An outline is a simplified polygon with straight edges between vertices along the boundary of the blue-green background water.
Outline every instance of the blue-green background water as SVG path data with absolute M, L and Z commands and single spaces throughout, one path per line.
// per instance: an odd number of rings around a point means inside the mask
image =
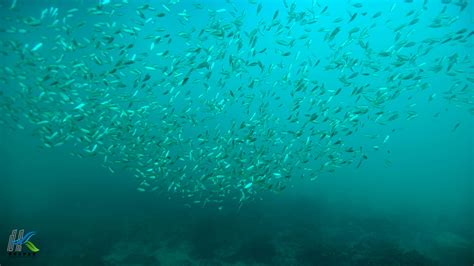
M 0 265 L 471 265 L 474 261 L 474 198 L 473 119 L 469 111 L 443 99 L 441 93 L 432 103 L 427 100 L 430 93 L 409 91 L 391 104 L 395 110 L 405 110 L 408 102 L 417 104 L 414 108 L 419 115 L 415 120 L 398 119 L 383 126 L 369 124 L 360 131 L 391 136 L 379 151 L 368 151 L 368 159 L 360 167 L 342 166 L 332 173 L 323 173 L 315 182 L 292 177 L 291 186 L 281 193 L 263 192 L 255 200 L 244 203 L 240 209 L 235 199 L 226 199 L 222 211 L 213 206 L 187 205 L 188 201 L 177 198 L 173 193 L 141 193 L 136 190 L 137 184 L 129 171 L 117 169 L 114 175 L 101 165 L 102 158 L 75 158 L 68 154 L 78 148 L 68 145 L 52 149 L 42 148 L 40 140 L 28 127 L 24 130 L 14 130 L 3 124 L 0 128 L 0 193 L 1 207 L 0 232 L 6 249 L 9 232 L 15 228 L 38 231 L 33 240 L 40 250 L 36 258 L 10 257 L 5 250 L 0 252 Z M 95 5 L 90 2 L 45 1 L 41 3 L 19 1 L 16 14 L 39 14 L 45 7 L 56 6 L 60 9 Z M 465 27 L 472 30 L 473 8 L 471 4 L 462 14 L 455 30 Z M 444 52 L 449 56 L 454 52 L 473 55 L 467 46 L 437 46 L 437 55 Z M 391 2 L 366 1 L 363 6 L 365 11 L 390 10 Z M 328 5 L 334 17 L 347 15 L 345 1 L 336 1 Z M 318 70 L 313 77 L 329 84 L 338 82 L 336 74 Z M 450 79 L 432 75 L 432 89 L 451 87 Z M 429 18 L 444 6 L 437 1 L 431 1 L 421 18 Z M 262 17 L 271 17 L 279 4 L 263 0 Z M 397 8 L 403 14 L 412 9 L 421 9 L 422 2 L 406 3 L 399 1 Z M 359 146 L 372 146 L 360 133 L 349 140 Z M 432 33 L 419 27 L 413 35 L 414 40 L 420 40 Z M 252 10 L 256 7 L 244 1 L 237 1 L 238 8 Z M 217 0 L 202 3 L 207 8 L 221 8 Z M 247 14 L 246 24 L 258 23 L 260 18 Z M 383 43 L 384 37 L 373 34 L 373 44 Z M 135 49 L 148 50 L 149 43 L 137 43 Z M 2 14 L 9 14 L 9 2 L 3 1 Z M 321 50 L 313 52 L 325 57 L 327 47 L 321 44 Z M 170 23 L 163 25 L 171 32 L 173 27 L 183 27 Z M 449 6 L 449 12 L 456 15 L 460 8 Z M 193 7 L 186 2 L 180 4 L 190 12 Z M 308 1 L 295 1 L 299 5 L 306 5 Z M 81 34 L 89 36 L 86 27 Z M 367 78 L 368 83 L 381 82 Z M 333 102 L 335 107 L 345 102 Z M 177 43 L 175 54 L 181 49 Z M 268 62 L 279 59 L 265 58 Z M 234 107 L 237 118 L 239 108 Z M 459 121 L 459 128 L 452 130 Z

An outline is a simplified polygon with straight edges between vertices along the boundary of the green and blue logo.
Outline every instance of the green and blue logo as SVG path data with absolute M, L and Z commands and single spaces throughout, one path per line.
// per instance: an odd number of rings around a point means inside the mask
M 31 231 L 25 234 L 24 233 L 24 229 L 19 230 L 15 229 L 13 229 L 9 237 L 7 249 L 7 252 L 11 255 L 37 255 L 35 254 L 39 252 L 39 250 L 34 243 L 30 241 L 33 236 L 36 235 L 36 231 Z M 25 253 L 27 252 L 22 253 L 22 249 L 23 245 L 27 247 L 31 252 Z

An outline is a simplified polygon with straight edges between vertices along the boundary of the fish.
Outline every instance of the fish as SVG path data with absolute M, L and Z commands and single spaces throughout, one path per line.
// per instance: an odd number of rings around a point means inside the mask
M 460 125 L 462 123 L 459 122 L 457 123 L 456 123 L 452 130 L 452 132 L 456 131 L 456 130 Z
M 74 110 L 82 109 L 86 104 L 85 103 L 81 103 L 75 107 L 74 106 Z
M 474 32 L 461 23 L 468 15 L 461 2 L 454 2 L 457 14 L 447 7 L 437 10 L 423 3 L 430 12 L 419 11 L 403 4 L 392 3 L 390 8 L 367 7 L 362 1 L 342 4 L 348 14 L 315 2 L 307 8 L 290 1 L 283 1 L 282 7 L 270 7 L 267 2 L 251 0 L 255 13 L 227 0 L 214 7 L 206 3 L 195 3 L 185 9 L 174 0 L 163 3 L 127 3 L 106 1 L 64 10 L 52 6 L 38 11 L 37 17 L 18 12 L 15 0 L 5 11 L 3 32 L 12 38 L 2 39 L 0 82 L 12 90 L 0 92 L 1 125 L 12 130 L 32 130 L 44 149 L 70 145 L 71 155 L 78 159 L 94 157 L 113 175 L 120 168 L 134 179 L 137 191 L 181 196 L 189 204 L 217 204 L 221 210 L 224 200 L 232 199 L 242 204 L 268 191 L 277 193 L 288 188 L 294 178 L 313 180 L 344 167 L 361 168 L 368 159 L 367 150 L 379 155 L 386 150 L 380 148 L 397 134 L 388 128 L 398 128 L 400 123 L 424 117 L 417 109 L 422 103 L 434 108 L 435 118 L 453 107 L 473 114 L 471 90 L 474 81 L 469 74 L 474 65 L 466 48 Z M 365 137 L 371 141 L 355 146 L 353 140 Z M 426 27 L 430 29 L 426 36 L 413 35 Z M 432 81 L 433 75 L 443 81 L 443 87 Z M 463 121 L 459 121 L 451 128 L 454 133 Z M 372 41 L 383 34 L 384 38 Z M 425 13 L 435 14 L 428 18 Z
M 273 17 L 272 18 L 273 21 L 277 18 L 279 14 L 279 10 L 276 10 L 274 13 Z
M 40 49 L 43 45 L 43 43 L 41 42 L 37 44 L 31 49 L 31 52 L 34 52 Z
M 256 13 L 257 13 L 258 16 L 260 12 L 261 11 L 263 6 L 262 5 L 260 2 L 257 7 Z

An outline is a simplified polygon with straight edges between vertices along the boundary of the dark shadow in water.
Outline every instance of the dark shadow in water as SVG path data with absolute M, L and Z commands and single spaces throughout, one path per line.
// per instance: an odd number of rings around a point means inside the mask
M 380 265 L 391 266 L 427 266 L 438 265 L 433 261 L 422 255 L 416 251 L 404 251 L 395 243 L 377 239 L 365 239 L 351 246 L 347 245 L 340 246 L 332 245 L 315 245 L 313 246 L 305 245 L 297 255 L 298 264 L 303 266 L 318 265 L 324 266 L 329 265 L 371 266 L 376 266 Z
M 349 255 L 345 249 L 341 247 L 334 247 L 321 245 L 304 246 L 297 254 L 296 258 L 298 262 L 298 265 L 306 266 L 315 265 L 319 265 L 323 266 L 330 265 L 350 265 L 346 263 L 350 261 Z
M 242 243 L 234 254 L 231 255 L 224 259 L 226 261 L 232 263 L 242 262 L 249 263 L 258 263 L 268 265 L 275 265 L 276 262 L 275 259 L 277 252 L 276 248 L 270 236 L 265 234 L 256 236 Z
M 236 223 L 221 217 L 219 218 L 213 217 L 215 218 L 209 218 L 201 219 L 191 226 L 191 231 L 189 234 L 189 239 L 192 245 L 192 247 L 190 255 L 196 259 L 207 260 L 214 258 L 216 255 L 216 251 L 223 246 L 230 245 L 234 234 L 230 228 Z

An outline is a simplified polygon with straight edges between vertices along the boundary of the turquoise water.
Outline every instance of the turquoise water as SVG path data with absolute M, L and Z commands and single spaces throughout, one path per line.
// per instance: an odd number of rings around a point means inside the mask
M 473 5 L 462 1 L 168 1 L 25 1 L 1 1 L 0 49 L 0 112 L 0 198 L 3 203 L 0 225 L 5 248 L 0 254 L 0 265 L 470 265 L 474 262 L 473 137 Z M 23 254 L 9 254 L 6 249 L 12 229 L 37 232 L 30 240 L 39 250 L 35 255 L 23 245 Z

